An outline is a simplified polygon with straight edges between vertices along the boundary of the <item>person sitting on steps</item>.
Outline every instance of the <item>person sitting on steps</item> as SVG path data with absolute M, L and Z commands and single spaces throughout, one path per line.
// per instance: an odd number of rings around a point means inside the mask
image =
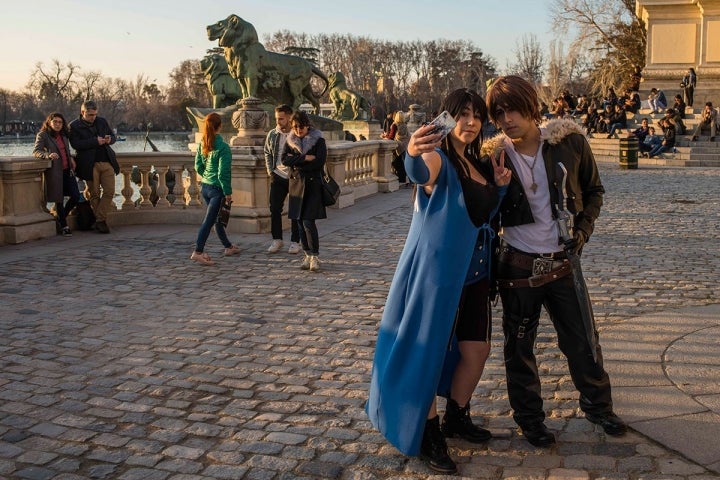
M 712 143 L 715 139 L 717 128 L 717 111 L 713 107 L 712 102 L 707 102 L 701 115 L 701 122 L 697 126 L 692 137 L 692 141 L 697 141 L 699 135 L 701 135 L 703 130 L 709 129 L 710 133 L 710 140 Z

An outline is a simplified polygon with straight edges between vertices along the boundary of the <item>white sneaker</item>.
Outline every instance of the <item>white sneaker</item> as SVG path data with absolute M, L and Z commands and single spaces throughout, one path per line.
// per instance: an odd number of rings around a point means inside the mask
M 300 245 L 296 242 L 291 242 L 289 247 L 288 252 L 290 254 L 296 254 L 300 252 L 302 250 L 301 249 Z
M 283 241 L 278 239 L 273 239 L 267 251 L 269 253 L 277 253 L 283 246 Z
M 309 270 L 313 272 L 319 272 L 320 270 L 320 264 L 318 256 L 314 255 L 310 257 L 309 266 Z
M 305 270 L 309 270 L 310 268 L 311 262 L 311 258 L 313 258 L 309 255 L 305 254 L 305 255 L 302 262 L 300 266 L 301 269 Z

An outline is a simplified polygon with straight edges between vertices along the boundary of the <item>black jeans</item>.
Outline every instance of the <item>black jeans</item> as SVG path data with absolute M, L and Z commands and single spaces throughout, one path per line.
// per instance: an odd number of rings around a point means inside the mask
M 319 239 L 317 227 L 314 218 L 309 220 L 299 220 L 302 227 L 300 230 L 300 238 L 304 252 L 309 255 L 319 255 Z
M 80 194 L 76 178 L 75 177 L 70 169 L 63 169 L 63 195 L 69 197 L 67 203 L 63 204 L 63 201 L 59 202 L 56 202 L 55 206 L 57 215 L 57 218 L 61 228 L 67 227 L 67 216 L 75 207 L 79 203 Z
M 282 216 L 282 212 L 285 200 L 289 192 L 289 180 L 281 177 L 272 172 L 269 194 L 269 207 L 271 215 L 271 230 L 272 238 L 280 240 L 283 238 Z M 291 219 L 291 242 L 299 243 L 300 238 L 299 226 L 297 221 Z
M 503 328 L 505 337 L 504 354 L 508 393 L 514 419 L 521 427 L 544 421 L 543 401 L 541 395 L 541 386 L 534 349 L 541 308 L 545 307 L 557 333 L 559 348 L 566 358 L 573 383 L 580 394 L 580 407 L 585 413 L 604 414 L 612 411 L 611 387 L 609 377 L 603 367 L 603 359 L 597 333 L 595 331 L 597 363 L 593 362 L 592 353 L 586 339 L 586 332 L 581 320 L 580 307 L 573 287 L 572 276 L 568 275 L 545 285 L 533 288 L 500 288 L 503 307 Z M 498 262 L 498 279 L 528 278 L 532 273 L 504 263 Z

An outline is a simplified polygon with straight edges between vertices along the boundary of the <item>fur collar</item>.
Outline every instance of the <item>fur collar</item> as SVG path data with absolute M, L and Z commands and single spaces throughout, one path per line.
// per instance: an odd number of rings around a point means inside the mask
M 557 145 L 565 138 L 574 133 L 584 135 L 581 126 L 572 119 L 560 118 L 562 119 L 552 119 L 540 125 L 541 137 L 541 141 L 545 141 L 551 145 Z M 504 146 L 508 138 L 504 133 L 500 133 L 484 142 L 481 149 L 481 154 L 485 155 L 496 156 Z
M 308 151 L 313 148 L 320 138 L 322 138 L 322 132 L 314 127 L 310 127 L 306 136 L 302 138 L 298 137 L 294 132 L 295 131 L 289 133 L 287 139 L 287 145 L 293 148 L 303 154 L 307 154 Z

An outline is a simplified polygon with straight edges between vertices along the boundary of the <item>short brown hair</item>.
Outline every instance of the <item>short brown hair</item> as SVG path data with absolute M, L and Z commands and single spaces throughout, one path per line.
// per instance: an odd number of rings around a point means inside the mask
M 540 123 L 541 117 L 537 93 L 533 85 L 521 77 L 512 75 L 497 78 L 492 84 L 486 94 L 486 102 L 488 109 L 488 115 L 493 122 L 497 124 L 496 110 L 500 108 L 519 112 L 523 117 L 531 119 Z

